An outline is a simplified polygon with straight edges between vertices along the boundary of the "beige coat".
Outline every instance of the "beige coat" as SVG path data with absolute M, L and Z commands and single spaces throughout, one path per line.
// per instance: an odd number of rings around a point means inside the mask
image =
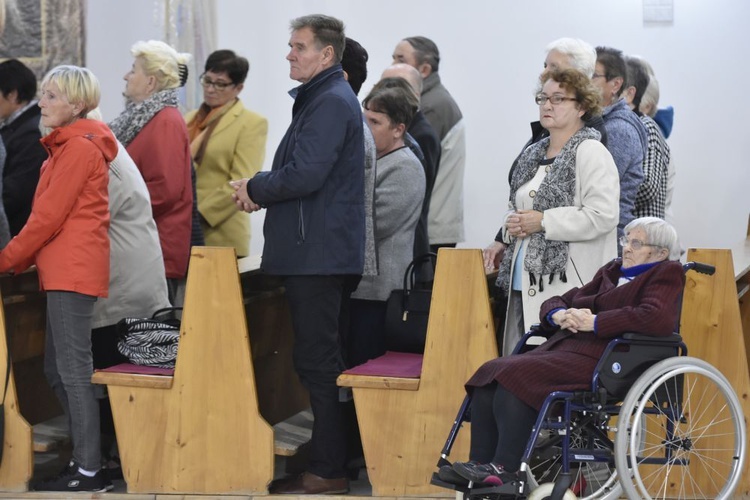
M 569 258 L 566 271 L 567 284 L 556 278 L 550 285 L 545 278 L 544 291 L 539 291 L 539 284 L 530 286 L 528 273 L 522 273 L 521 295 L 523 300 L 524 328 L 527 332 L 533 323 L 538 323 L 541 304 L 550 297 L 562 294 L 573 287 L 579 287 L 589 282 L 604 264 L 617 257 L 617 225 L 619 218 L 619 175 L 611 155 L 599 141 L 585 140 L 579 146 L 576 153 L 576 184 L 573 206 L 561 207 L 545 210 L 544 218 L 546 238 L 550 240 L 563 240 L 569 242 Z M 517 332 L 506 320 L 504 354 L 512 350 L 523 332 Z M 530 190 L 525 184 L 516 192 L 516 205 L 518 209 L 532 209 L 532 199 L 529 195 Z M 511 266 L 513 270 L 520 245 L 516 245 Z
M 245 108 L 239 99 L 219 121 L 210 138 L 201 165 L 195 165 L 196 173 L 196 188 L 199 212 L 207 246 L 230 246 L 236 249 L 238 257 L 249 255 L 250 237 L 250 217 L 248 213 L 238 211 L 231 197 L 233 191 L 227 182 L 237 179 L 253 177 L 262 167 L 264 160 L 268 125 L 265 118 Z M 186 122 L 190 121 L 196 112 L 192 111 L 186 115 Z

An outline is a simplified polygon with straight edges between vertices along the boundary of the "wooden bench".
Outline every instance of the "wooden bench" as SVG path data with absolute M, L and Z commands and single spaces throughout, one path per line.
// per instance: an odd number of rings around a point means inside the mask
M 258 405 L 263 418 L 274 427 L 274 454 L 287 457 L 296 455 L 300 448 L 310 440 L 313 422 L 307 390 L 303 387 L 293 367 L 292 356 L 294 335 L 289 308 L 281 278 L 260 273 L 260 256 L 250 256 L 238 259 L 238 265 L 251 344 L 253 365 L 257 386 Z
M 130 493 L 178 493 L 189 494 L 264 493 L 273 476 L 273 430 L 259 413 L 249 339 L 236 258 L 232 248 L 194 247 L 191 254 L 176 366 L 172 377 L 96 372 L 91 380 L 95 383 L 107 384 L 112 406 L 124 477 Z
M 418 378 L 370 374 L 344 373 L 338 379 L 338 385 L 352 388 L 368 472 L 374 496 L 445 496 L 446 491 L 430 485 L 430 478 L 457 411 L 465 394 L 464 383 L 483 362 L 497 357 L 497 347 L 481 251 L 476 249 L 439 249 L 425 350 Z M 468 459 L 469 432 L 461 432 L 451 454 L 452 460 Z
M 688 272 L 681 319 L 681 334 L 687 345 L 689 355 L 705 360 L 720 370 L 729 381 L 737 394 L 743 407 L 746 423 L 750 410 L 750 371 L 747 364 L 750 359 L 750 272 L 750 238 L 730 249 L 702 249 L 692 248 L 688 250 L 687 260 L 710 264 L 716 267 L 715 275 L 711 276 Z M 744 473 L 735 492 L 736 498 L 750 498 L 750 460 L 746 460 Z M 691 463 L 691 477 L 701 485 L 710 486 L 712 479 L 711 474 L 701 465 Z M 726 448 L 720 435 L 713 444 L 717 448 Z M 679 488 L 680 479 L 676 472 L 675 479 L 669 483 Z
M 0 315 L 0 384 L 5 385 L 5 368 L 8 358 L 9 346 L 12 366 L 4 408 L 5 426 L 2 463 L 0 467 L 0 491 L 13 492 L 26 491 L 33 472 L 34 459 L 33 450 L 32 425 L 60 416 L 62 411 L 43 374 L 43 365 L 46 319 L 46 295 L 40 291 L 36 269 L 12 276 L 8 275 L 0 277 L 0 294 L 3 306 Z

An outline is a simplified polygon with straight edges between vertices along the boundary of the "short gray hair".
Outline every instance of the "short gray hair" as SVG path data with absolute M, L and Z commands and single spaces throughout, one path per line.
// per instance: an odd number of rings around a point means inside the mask
M 553 50 L 561 53 L 569 57 L 571 66 L 591 78 L 595 72 L 595 68 L 597 57 L 596 51 L 593 46 L 582 40 L 573 38 L 560 38 L 549 44 L 546 48 L 547 54 Z
M 677 233 L 673 226 L 664 220 L 656 217 L 642 217 L 633 220 L 624 227 L 624 232 L 626 235 L 630 232 L 636 229 L 641 229 L 646 233 L 647 243 L 651 245 L 663 248 L 669 251 L 668 260 L 679 260 L 681 251 Z
M 339 19 L 321 14 L 313 14 L 293 19 L 290 23 L 290 27 L 293 32 L 305 28 L 309 28 L 313 33 L 314 39 L 318 49 L 321 50 L 330 44 L 334 51 L 334 63 L 340 63 L 342 59 L 345 48 L 345 27 L 343 22 Z
M 660 96 L 659 84 L 652 67 L 646 60 L 639 58 L 641 63 L 649 74 L 649 81 L 639 107 L 640 113 L 647 114 L 653 118 L 656 114 Z

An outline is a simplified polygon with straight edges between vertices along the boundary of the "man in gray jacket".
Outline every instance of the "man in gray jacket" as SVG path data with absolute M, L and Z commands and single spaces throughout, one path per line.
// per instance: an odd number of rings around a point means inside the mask
M 463 204 L 463 185 L 465 165 L 465 127 L 461 111 L 453 98 L 442 84 L 438 73 L 440 57 L 436 44 L 431 40 L 421 35 L 402 39 L 393 51 L 393 63 L 404 63 L 415 67 L 421 74 L 424 80 L 421 98 L 421 110 L 439 136 L 441 143 L 441 155 L 431 196 L 428 220 L 428 233 L 432 251 L 444 246 L 453 247 L 464 239 Z

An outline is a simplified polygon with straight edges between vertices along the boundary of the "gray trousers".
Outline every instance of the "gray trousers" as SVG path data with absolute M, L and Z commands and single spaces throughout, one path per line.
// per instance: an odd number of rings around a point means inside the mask
M 73 447 L 73 458 L 79 466 L 89 471 L 95 471 L 101 468 L 99 405 L 91 379 L 93 372 L 93 359 L 91 345 L 91 324 L 94 304 L 97 297 L 66 291 L 48 291 L 47 296 L 47 324 L 44 369 L 47 380 L 58 398 L 68 419 Z

